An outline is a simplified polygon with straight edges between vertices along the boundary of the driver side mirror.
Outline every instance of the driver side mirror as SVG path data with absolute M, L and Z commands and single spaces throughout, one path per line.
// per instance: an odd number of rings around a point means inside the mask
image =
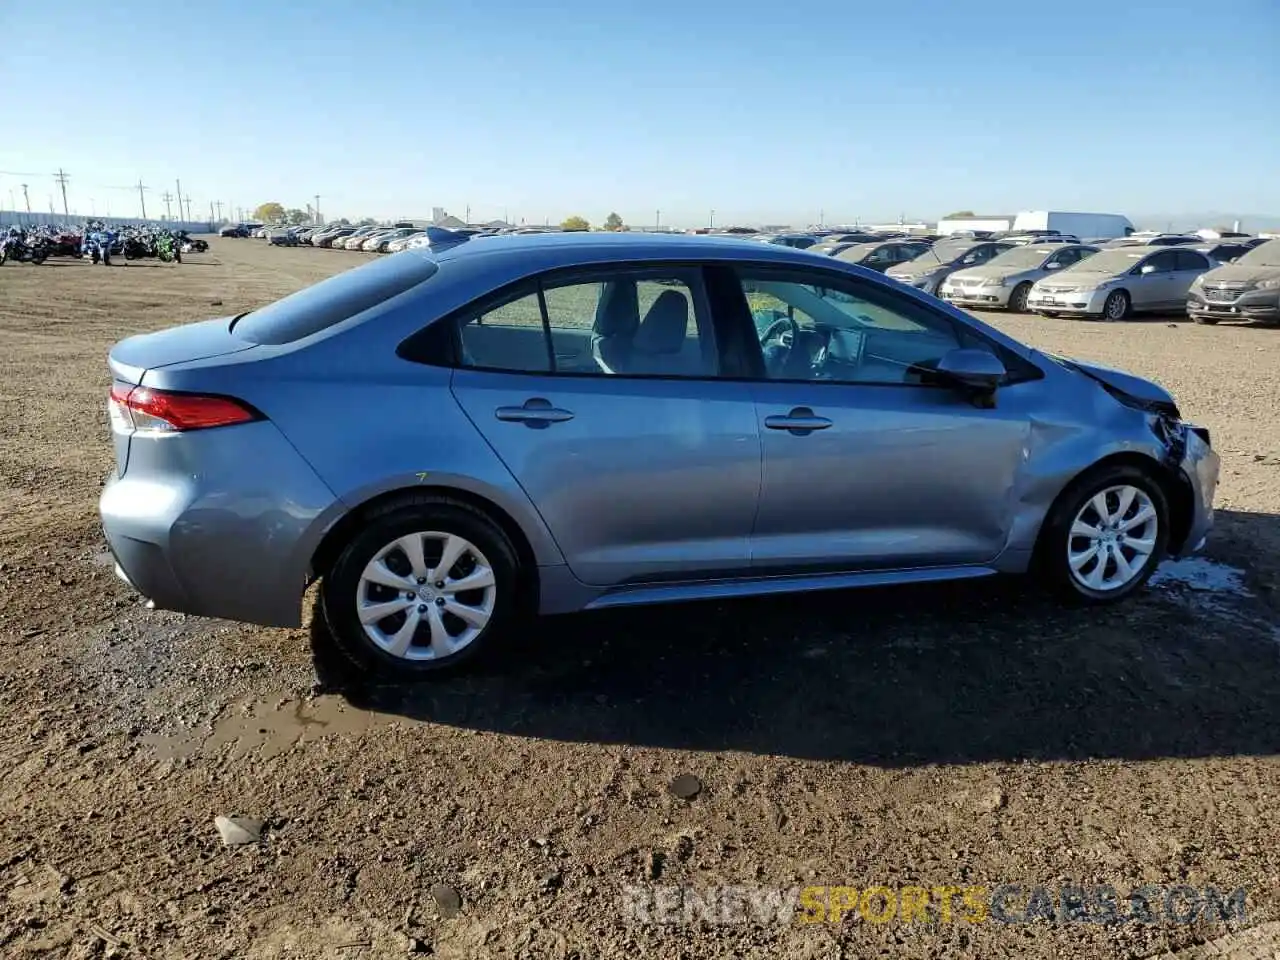
M 982 398 L 982 406 L 994 406 L 994 393 L 1007 374 L 1004 364 L 995 354 L 984 349 L 972 348 L 956 348 L 946 353 L 939 359 L 936 369 L 939 374 L 956 385 L 975 394 L 975 399 Z
M 1057 261 L 1051 261 L 1044 266 L 1048 270 L 1056 270 L 1062 268 L 1063 264 Z
M 1156 272 L 1156 266 L 1149 263 L 1141 266 L 1139 274 L 1146 275 Z

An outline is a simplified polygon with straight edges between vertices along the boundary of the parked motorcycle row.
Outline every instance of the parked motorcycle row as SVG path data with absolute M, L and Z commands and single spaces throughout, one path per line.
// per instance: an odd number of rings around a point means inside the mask
M 207 241 L 192 237 L 185 231 L 175 231 L 154 225 L 127 226 L 119 229 L 108 228 L 102 221 L 90 221 L 81 227 L 69 228 L 46 225 L 31 227 L 11 226 L 0 238 L 0 266 L 9 261 L 43 264 L 50 257 L 88 258 L 94 263 L 110 266 L 114 257 L 123 257 L 126 261 L 149 258 L 167 262 L 181 263 L 183 253 L 208 251 Z

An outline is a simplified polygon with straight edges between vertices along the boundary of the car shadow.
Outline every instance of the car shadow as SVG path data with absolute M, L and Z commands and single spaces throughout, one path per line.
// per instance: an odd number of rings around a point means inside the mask
M 499 654 L 462 675 L 410 685 L 361 683 L 343 665 L 317 615 L 313 617 L 313 651 L 320 684 L 360 708 L 454 726 L 544 739 L 773 755 L 894 766 L 1028 760 L 1139 759 L 1280 753 L 1280 648 L 1275 634 L 1274 591 L 1243 600 L 1240 611 L 1218 597 L 1164 587 L 1113 607 L 1085 609 L 1062 606 L 1019 577 L 928 586 L 818 593 L 727 602 L 655 606 L 544 618 L 527 625 Z M 1220 521 L 1243 557 L 1268 544 L 1266 575 L 1273 586 L 1280 561 L 1280 517 L 1229 512 Z

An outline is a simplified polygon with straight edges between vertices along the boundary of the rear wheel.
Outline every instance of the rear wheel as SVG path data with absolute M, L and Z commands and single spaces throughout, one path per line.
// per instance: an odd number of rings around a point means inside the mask
M 516 609 L 519 573 L 517 555 L 505 533 L 484 514 L 470 505 L 439 496 L 418 496 L 375 512 L 352 538 L 322 581 L 323 612 L 338 648 L 360 671 L 387 679 L 409 680 L 454 669 L 491 647 Z
M 1102 313 L 1102 319 L 1109 321 L 1119 321 L 1125 319 L 1129 314 L 1131 305 L 1129 295 L 1124 290 L 1117 290 L 1110 293 L 1104 302 Z
M 1028 313 L 1028 300 L 1032 284 L 1025 282 L 1018 285 L 1013 291 L 1010 296 L 1008 307 L 1012 312 L 1024 313 Z
M 1047 517 L 1038 548 L 1038 560 L 1050 586 L 1063 597 L 1076 602 L 1098 604 L 1118 601 L 1141 588 L 1163 557 L 1168 540 L 1168 502 L 1159 484 L 1150 473 L 1129 464 L 1103 467 L 1078 479 L 1061 495 Z

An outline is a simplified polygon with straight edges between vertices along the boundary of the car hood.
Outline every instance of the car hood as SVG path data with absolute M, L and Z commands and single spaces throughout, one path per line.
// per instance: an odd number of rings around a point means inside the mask
M 1117 392 L 1129 398 L 1151 405 L 1153 410 L 1177 411 L 1176 403 L 1172 395 L 1165 389 L 1153 381 L 1119 370 L 1066 357 L 1051 355 L 1055 359 L 1098 382 L 1110 392 Z
M 940 270 L 951 267 L 951 263 L 931 261 L 927 263 L 918 263 L 914 260 L 906 263 L 896 265 L 885 271 L 886 275 L 898 277 L 907 276 L 923 276 L 930 275 Z
M 1280 279 L 1280 266 L 1227 264 L 1206 272 L 1202 276 L 1203 281 L 1207 283 L 1220 282 L 1256 282 L 1268 279 Z

